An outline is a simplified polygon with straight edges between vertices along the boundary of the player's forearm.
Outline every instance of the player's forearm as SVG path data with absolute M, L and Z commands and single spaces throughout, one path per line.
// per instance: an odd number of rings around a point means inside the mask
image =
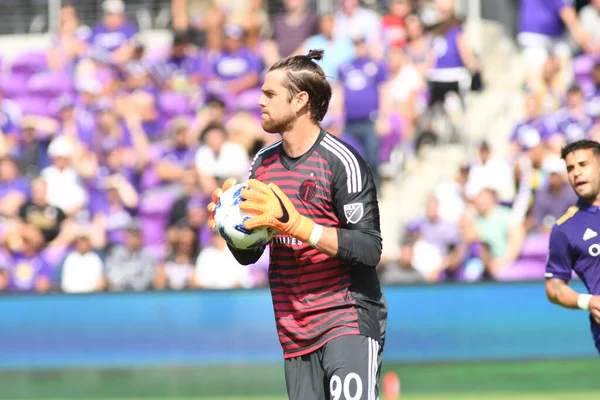
M 382 242 L 378 233 L 374 231 L 367 231 L 327 228 L 324 228 L 323 236 L 326 236 L 325 240 L 321 239 L 315 247 L 329 255 L 351 266 L 375 268 L 380 262 L 382 250 Z M 325 231 L 329 232 L 326 235 Z
M 568 285 L 565 281 L 557 278 L 553 278 L 546 281 L 546 293 L 549 300 L 554 304 L 559 305 L 566 308 L 573 309 L 579 309 L 578 301 L 580 294 L 578 293 L 570 287 Z

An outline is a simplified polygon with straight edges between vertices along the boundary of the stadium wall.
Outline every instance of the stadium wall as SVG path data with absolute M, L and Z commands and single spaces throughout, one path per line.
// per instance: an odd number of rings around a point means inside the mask
M 6 295 L 0 298 L 0 367 L 5 370 L 71 368 L 110 368 L 201 365 L 270 364 L 281 362 L 281 352 L 275 332 L 270 296 L 267 290 L 243 291 L 196 291 L 165 293 L 124 293 L 81 295 Z M 453 284 L 429 286 L 406 286 L 386 287 L 385 291 L 390 307 L 385 359 L 393 363 L 407 363 L 595 357 L 586 313 L 564 310 L 549 304 L 545 298 L 543 282 L 525 283 Z

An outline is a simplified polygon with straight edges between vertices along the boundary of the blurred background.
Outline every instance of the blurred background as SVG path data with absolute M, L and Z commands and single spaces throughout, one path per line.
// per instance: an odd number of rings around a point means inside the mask
M 589 399 L 600 397 L 595 352 L 587 315 L 550 306 L 545 297 L 543 278 L 550 228 L 575 200 L 558 150 L 571 140 L 600 139 L 600 1 L 534 0 L 89 0 L 0 0 L 0 388 L 0 399 L 187 398 L 285 399 L 285 386 L 267 279 L 268 251 L 257 264 L 244 268 L 233 259 L 220 236 L 205 228 L 210 193 L 231 175 L 244 181 L 254 153 L 278 138 L 262 131 L 257 103 L 265 71 L 280 58 L 318 48 L 326 50 L 322 65 L 335 91 L 322 127 L 354 146 L 364 156 L 378 180 L 384 251 L 378 270 L 390 307 L 384 371 L 399 375 L 404 398 Z M 394 375 L 386 375 L 387 399 L 394 399 Z M 573 286 L 585 290 L 575 276 Z

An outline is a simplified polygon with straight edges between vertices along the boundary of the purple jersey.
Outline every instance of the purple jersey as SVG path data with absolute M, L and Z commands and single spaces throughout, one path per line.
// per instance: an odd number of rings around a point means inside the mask
M 593 127 L 596 119 L 591 116 L 586 114 L 580 115 L 576 115 L 567 110 L 560 113 L 557 119 L 557 131 L 566 138 L 567 143 L 573 142 L 587 138 L 589 130 Z
M 379 92 L 378 87 L 386 78 L 386 72 L 383 66 L 368 58 L 355 60 L 350 63 L 341 66 L 339 74 L 339 79 L 344 87 L 344 93 L 346 116 L 347 120 L 351 121 L 369 119 L 372 113 L 379 108 Z
M 21 177 L 18 177 L 10 182 L 0 182 L 0 199 L 9 194 L 13 192 L 19 192 L 25 196 L 29 196 L 29 185 L 26 179 Z
M 458 36 L 462 33 L 462 26 L 455 26 L 447 31 L 445 35 L 435 37 L 433 41 L 433 47 L 437 57 L 436 62 L 435 69 L 444 69 L 462 67 L 464 66 L 459 51 L 457 41 Z
M 104 223 L 107 241 L 111 244 L 123 244 L 125 239 L 127 225 L 130 223 L 133 217 L 127 209 L 118 205 L 111 206 L 108 201 L 105 193 L 103 193 L 91 200 L 89 210 L 92 215 L 100 215 L 104 216 Z
M 22 292 L 27 291 L 34 291 L 35 289 L 37 279 L 42 277 L 51 278 L 52 270 L 48 264 L 41 256 L 37 255 L 30 257 L 18 253 L 13 255 L 11 262 L 9 264 L 9 271 L 10 277 L 9 290 Z
M 169 76 L 177 75 L 190 76 L 202 73 L 202 61 L 199 56 L 186 55 L 180 58 L 171 57 L 166 60 L 166 64 Z
M 600 218 L 599 207 L 578 201 L 576 205 L 571 207 L 553 226 L 549 242 L 549 253 L 546 268 L 546 278 L 557 278 L 567 281 L 571 279 L 573 271 L 577 274 L 592 295 L 600 295 L 600 237 L 598 233 L 600 224 Z M 592 331 L 596 346 L 600 351 L 600 326 L 592 319 Z
M 560 12 L 563 7 L 573 7 L 573 0 L 521 0 L 520 4 L 519 21 L 519 28 L 520 32 L 534 33 L 552 37 L 561 37 L 565 31 L 565 26 L 560 16 Z
M 216 76 L 225 81 L 231 81 L 242 77 L 254 72 L 260 74 L 262 67 L 262 63 L 258 56 L 257 56 L 247 48 L 243 48 L 235 53 L 231 53 L 227 51 L 223 51 L 216 59 L 213 66 L 214 71 L 213 71 Z
M 593 87 L 585 92 L 588 113 L 596 118 L 600 116 L 600 87 Z
M 548 139 L 551 134 L 549 127 L 540 117 L 535 119 L 529 120 L 518 124 L 515 128 L 511 137 L 511 142 L 519 144 L 523 150 L 529 149 L 534 147 Z
M 119 28 L 115 30 L 109 30 L 101 23 L 95 26 L 89 40 L 90 45 L 106 51 L 111 52 L 117 49 L 128 42 L 137 34 L 138 30 L 133 24 L 126 22 Z
M 181 168 L 186 169 L 192 168 L 195 164 L 195 150 L 186 146 L 185 148 L 173 148 L 169 149 L 162 153 L 161 160 L 169 162 L 176 165 Z

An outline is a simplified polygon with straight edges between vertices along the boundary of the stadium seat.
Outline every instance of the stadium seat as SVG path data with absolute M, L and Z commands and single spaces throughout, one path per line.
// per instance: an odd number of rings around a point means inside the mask
M 23 115 L 27 115 L 50 116 L 52 113 L 49 100 L 40 97 L 26 96 L 15 97 L 14 101 L 18 104 L 22 111 Z
M 28 51 L 30 52 L 23 53 L 15 57 L 15 58 L 12 62 L 11 69 L 13 73 L 20 74 L 29 75 L 29 76 L 42 71 L 47 68 L 47 64 L 46 53 L 43 51 Z
M 68 75 L 62 73 L 46 72 L 41 72 L 31 76 L 27 84 L 27 89 L 29 94 L 48 98 L 54 98 L 66 93 L 73 92 L 74 88 L 71 80 Z
M 4 74 L 0 76 L 0 88 L 6 97 L 11 98 L 22 96 L 27 93 L 27 76 L 20 74 Z
M 587 56 L 583 55 L 574 59 L 572 65 L 574 75 L 576 80 L 578 81 L 581 79 L 589 78 L 591 71 L 596 60 L 592 57 Z
M 165 119 L 169 120 L 181 115 L 188 115 L 192 112 L 189 101 L 188 97 L 183 94 L 178 93 L 174 92 L 166 92 L 159 95 L 159 106 L 164 115 Z
M 516 281 L 539 280 L 544 279 L 545 269 L 545 262 L 536 260 L 519 260 L 501 271 L 496 277 L 499 281 Z

